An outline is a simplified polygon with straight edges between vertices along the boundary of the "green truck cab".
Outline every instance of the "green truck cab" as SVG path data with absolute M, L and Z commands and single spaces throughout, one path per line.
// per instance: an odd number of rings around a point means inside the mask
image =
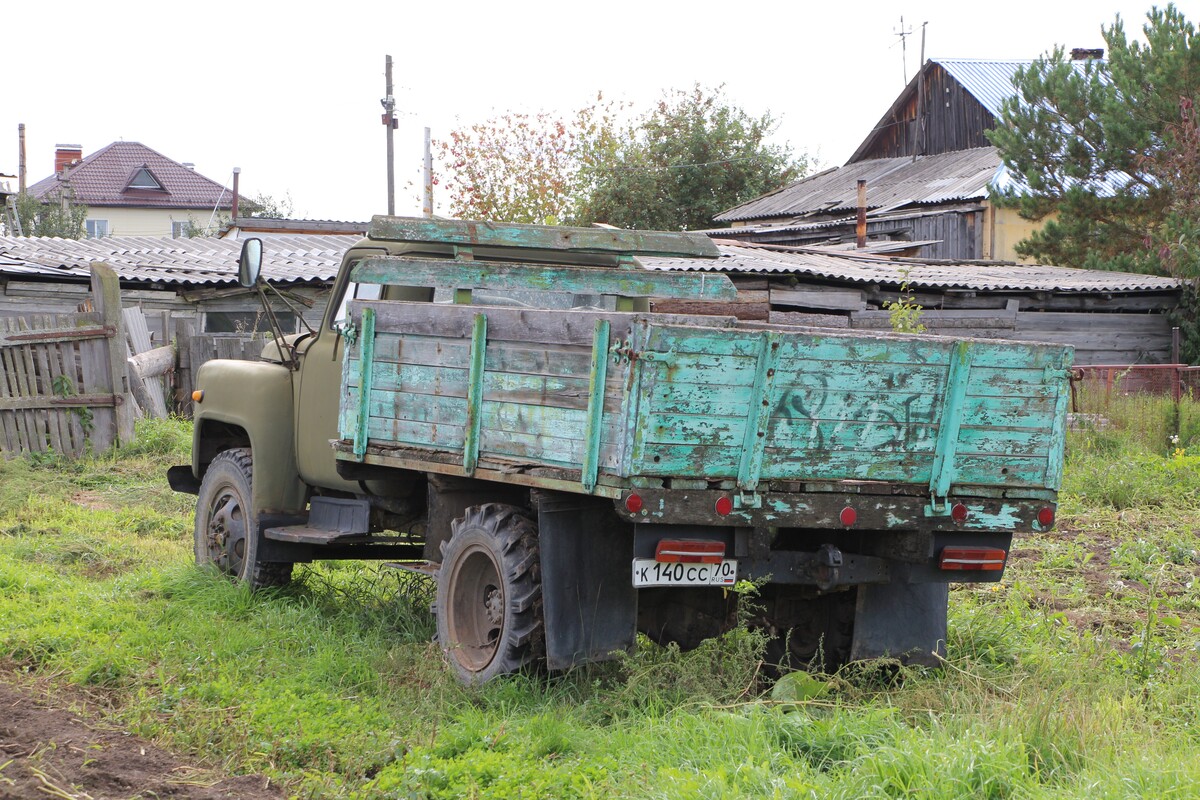
M 473 684 L 534 664 L 559 670 L 633 647 L 637 633 L 689 648 L 735 624 L 740 581 L 758 584 L 749 622 L 768 633 L 770 660 L 785 666 L 832 668 L 848 660 L 888 656 L 935 664 L 944 652 L 949 582 L 1000 580 L 1014 534 L 1052 528 L 1061 473 L 1072 349 L 1056 345 L 846 331 L 740 322 L 732 317 L 653 314 L 650 298 L 726 301 L 737 296 L 708 238 L 694 234 L 375 217 L 366 238 L 346 253 L 320 329 L 271 343 L 260 362 L 210 361 L 198 373 L 192 465 L 171 469 L 172 486 L 197 493 L 196 558 L 257 587 L 285 582 L 294 563 L 337 558 L 384 559 L 401 568 L 435 576 L 438 639 L 458 677 Z M 254 286 L 262 247 L 251 240 L 243 252 L 242 283 Z M 662 258 L 687 269 L 661 269 Z

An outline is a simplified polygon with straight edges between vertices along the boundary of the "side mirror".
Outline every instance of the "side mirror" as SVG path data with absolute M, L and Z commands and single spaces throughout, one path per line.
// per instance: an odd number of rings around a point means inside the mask
M 241 286 L 248 288 L 255 286 L 258 280 L 261 268 L 263 248 L 261 238 L 249 238 L 244 241 L 239 260 L 238 281 Z

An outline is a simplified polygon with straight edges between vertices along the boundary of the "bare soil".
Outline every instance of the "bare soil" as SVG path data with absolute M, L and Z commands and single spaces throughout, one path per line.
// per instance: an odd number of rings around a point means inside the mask
M 192 765 L 154 744 L 107 725 L 85 711 L 67 710 L 82 706 L 78 701 L 54 693 L 47 685 L 24 682 L 9 665 L 0 663 L 0 800 L 30 800 L 34 798 L 59 798 L 63 800 L 144 800 L 170 798 L 181 800 L 280 800 L 287 795 L 261 775 L 229 777 Z

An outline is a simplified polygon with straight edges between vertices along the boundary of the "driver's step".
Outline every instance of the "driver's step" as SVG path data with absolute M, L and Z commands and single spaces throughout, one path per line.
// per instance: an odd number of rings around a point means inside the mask
M 345 498 L 315 497 L 310 502 L 310 509 L 307 521 L 301 524 L 265 529 L 263 535 L 270 540 L 309 544 L 326 544 L 336 541 L 370 536 L 370 504 L 365 500 Z

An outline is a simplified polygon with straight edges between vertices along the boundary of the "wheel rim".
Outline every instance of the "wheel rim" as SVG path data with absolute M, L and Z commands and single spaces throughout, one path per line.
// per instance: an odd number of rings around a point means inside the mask
M 235 575 L 240 574 L 245 555 L 247 541 L 244 505 L 239 494 L 231 486 L 223 486 L 216 493 L 209 506 L 205 534 L 208 559 L 223 571 Z
M 452 651 L 453 657 L 466 669 L 476 673 L 482 670 L 495 658 L 503 637 L 505 603 L 504 590 L 498 566 L 490 550 L 475 544 L 463 552 L 449 586 L 449 612 L 447 619 L 450 637 L 457 645 Z

